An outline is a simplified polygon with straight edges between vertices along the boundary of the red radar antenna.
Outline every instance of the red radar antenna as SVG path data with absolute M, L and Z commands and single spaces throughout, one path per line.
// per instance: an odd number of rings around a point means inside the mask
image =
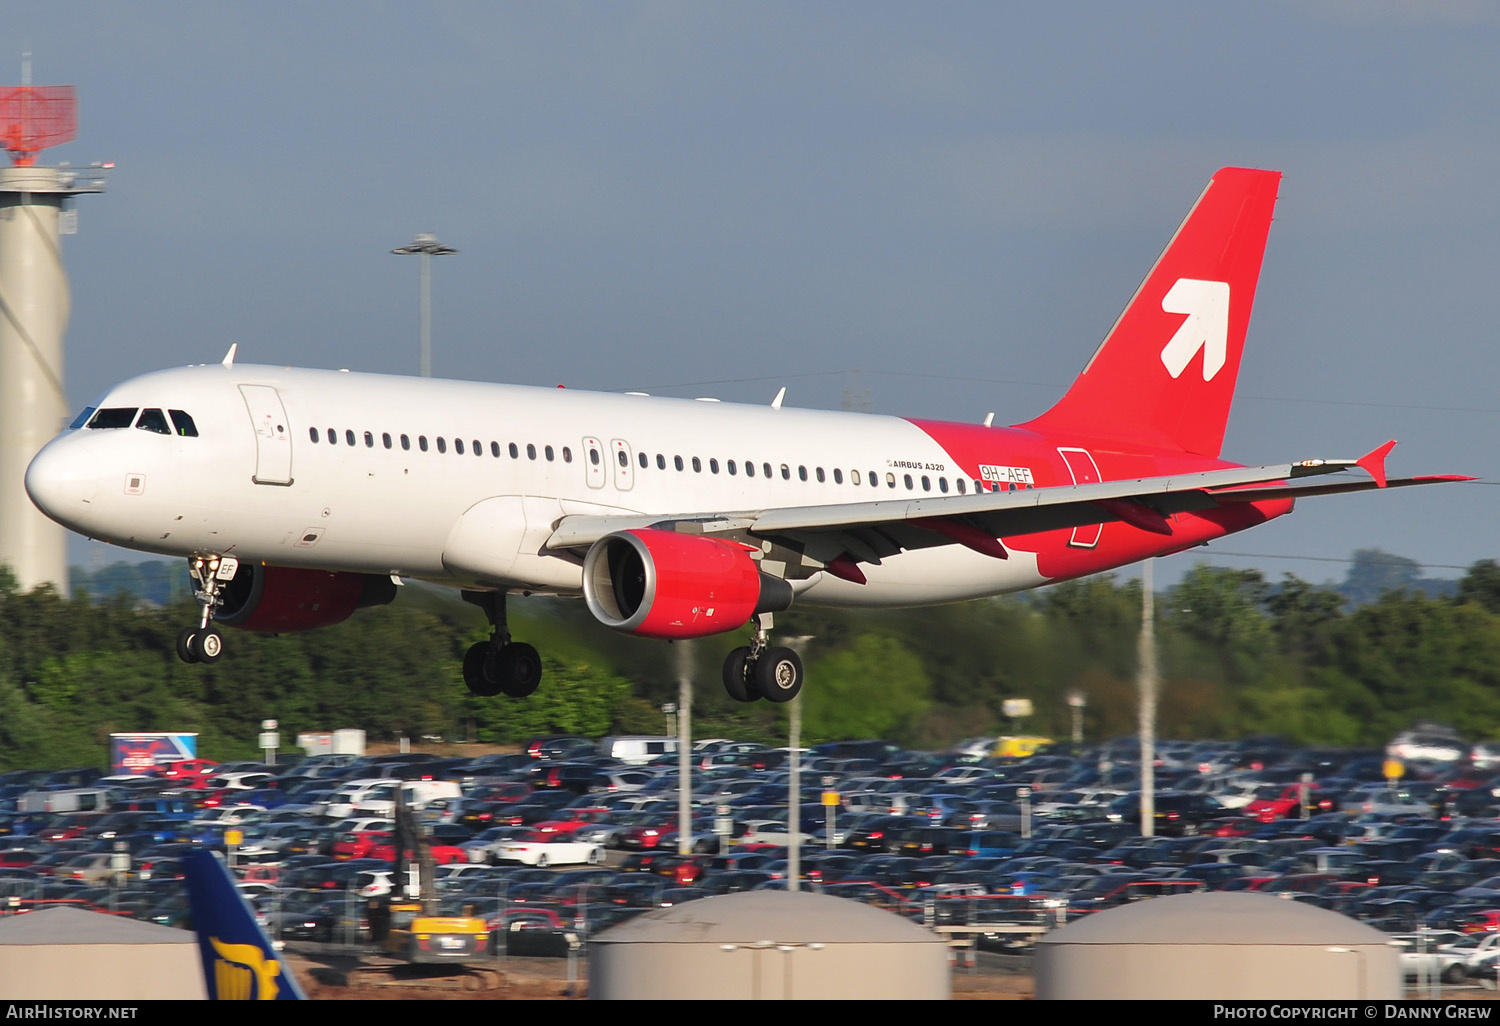
M 9 152 L 16 166 L 26 167 L 34 165 L 38 153 L 45 148 L 75 139 L 77 127 L 75 90 L 73 86 L 24 86 L 0 88 L 0 145 Z

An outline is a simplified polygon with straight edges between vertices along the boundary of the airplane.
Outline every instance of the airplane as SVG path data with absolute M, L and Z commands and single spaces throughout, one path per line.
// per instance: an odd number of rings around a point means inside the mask
M 1024 424 L 958 423 L 784 407 L 784 388 L 769 406 L 237 364 L 233 345 L 220 363 L 147 373 L 111 388 L 33 458 L 24 480 L 31 499 L 50 518 L 93 539 L 187 559 L 200 608 L 197 626 L 183 627 L 176 646 L 184 661 L 215 662 L 225 646 L 217 624 L 279 633 L 341 622 L 362 606 L 390 602 L 407 578 L 452 586 L 486 613 L 492 636 L 467 650 L 462 677 L 473 694 L 525 697 L 543 675 L 538 651 L 509 635 L 506 598 L 514 593 L 581 596 L 597 620 L 629 635 L 681 640 L 748 628 L 750 643 L 735 648 L 724 663 L 724 688 L 736 701 L 790 701 L 804 683 L 799 654 L 769 641 L 774 615 L 796 603 L 880 607 L 943 603 L 1033 588 L 1188 549 L 1288 514 L 1298 497 L 1470 479 L 1454 475 L 1389 478 L 1384 466 L 1394 440 L 1362 456 L 1245 467 L 1219 458 L 1280 179 L 1280 172 L 1224 167 L 1211 180 L 1080 375 L 1052 408 Z
M 210 1000 L 307 1000 L 294 975 L 283 966 L 278 952 L 254 918 L 252 910 L 238 890 L 220 854 L 208 849 L 197 849 L 183 857 L 191 913 L 203 964 L 206 989 Z

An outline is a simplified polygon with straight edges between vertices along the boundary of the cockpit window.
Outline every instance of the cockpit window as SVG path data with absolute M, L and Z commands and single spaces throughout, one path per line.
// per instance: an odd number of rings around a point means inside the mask
M 184 437 L 197 437 L 198 433 L 193 419 L 185 412 L 181 410 L 170 410 L 169 412 L 177 434 Z
M 89 429 L 106 429 L 127 428 L 132 426 L 139 408 L 106 408 L 99 409 L 87 425 Z
M 73 431 L 84 427 L 96 411 L 96 407 L 86 407 L 74 420 L 69 426 Z
M 171 435 L 171 429 L 167 423 L 166 417 L 162 410 L 152 408 L 143 410 L 135 426 L 139 429 L 165 435 Z

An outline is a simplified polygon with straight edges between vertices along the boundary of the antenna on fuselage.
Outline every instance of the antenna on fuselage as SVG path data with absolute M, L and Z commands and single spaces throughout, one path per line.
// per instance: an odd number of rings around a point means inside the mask
M 223 367 L 229 367 L 233 365 L 237 349 L 237 342 L 231 344 L 226 354 L 221 362 Z
M 995 413 L 992 411 L 987 413 L 987 414 L 983 421 L 983 426 L 987 428 L 992 427 Z
M 782 408 L 782 404 L 787 390 L 786 386 L 782 386 L 771 403 L 771 408 L 778 410 Z

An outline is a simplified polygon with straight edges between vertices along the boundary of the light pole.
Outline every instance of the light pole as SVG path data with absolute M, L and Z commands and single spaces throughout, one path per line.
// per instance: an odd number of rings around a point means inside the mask
M 1154 624 L 1154 559 L 1149 558 L 1142 563 L 1142 621 L 1138 645 L 1139 661 L 1138 675 L 1140 771 L 1140 823 L 1142 836 L 1154 836 L 1154 800 L 1155 796 L 1154 759 L 1158 691 L 1159 687 Z
M 431 377 L 430 309 L 430 257 L 437 255 L 457 254 L 458 250 L 441 244 L 432 233 L 418 233 L 410 244 L 391 250 L 396 255 L 420 255 L 420 374 L 424 377 Z
M 1074 689 L 1067 694 L 1067 703 L 1070 707 L 1072 712 L 1072 744 L 1076 748 L 1082 745 L 1082 718 L 1087 702 L 1086 695 L 1080 690 Z

